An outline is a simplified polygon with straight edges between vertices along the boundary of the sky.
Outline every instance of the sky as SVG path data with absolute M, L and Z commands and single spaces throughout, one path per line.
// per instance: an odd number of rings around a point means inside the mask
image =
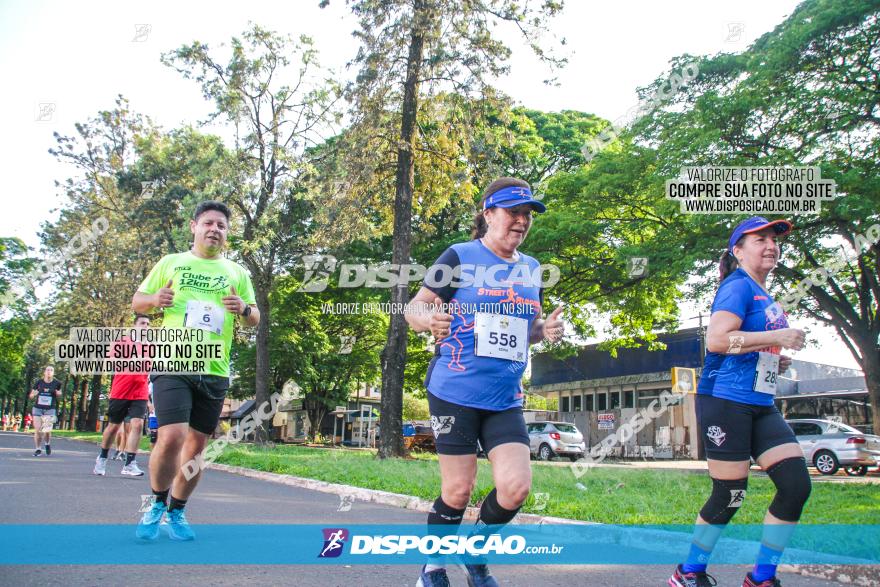
M 74 173 L 47 153 L 54 144 L 53 133 L 72 134 L 74 124 L 113 106 L 116 95 L 125 95 L 134 111 L 147 115 L 166 129 L 205 120 L 211 108 L 196 84 L 159 62 L 161 54 L 197 40 L 215 46 L 246 30 L 251 21 L 276 32 L 313 37 L 321 64 L 342 81 L 353 75 L 344 65 L 354 56 L 358 45 L 351 35 L 356 23 L 341 0 L 331 0 L 328 8 L 320 9 L 318 0 L 178 2 L 88 2 L 0 0 L 0 65 L 6 89 L 0 96 L 0 124 L 6 138 L 0 142 L 0 162 L 5 182 L 1 193 L 8 212 L 0 216 L 0 236 L 18 236 L 35 248 L 41 223 L 55 218 L 63 200 L 54 183 Z M 743 51 L 752 41 L 784 20 L 798 4 L 793 0 L 720 2 L 682 1 L 657 2 L 625 0 L 610 2 L 567 0 L 563 14 L 552 23 L 553 35 L 567 39 L 562 52 L 570 61 L 558 75 L 558 87 L 543 85 L 549 71 L 521 44 L 512 42 L 511 72 L 494 84 L 523 106 L 546 111 L 580 110 L 614 120 L 638 103 L 637 90 L 667 70 L 669 59 L 682 54 L 698 55 Z M 853 358 L 833 332 L 805 322 L 795 326 L 806 327 L 823 342 L 797 353 L 796 358 L 855 368 Z M 697 307 L 683 308 L 683 319 L 698 314 Z M 498 32 L 506 39 L 514 39 L 512 33 Z

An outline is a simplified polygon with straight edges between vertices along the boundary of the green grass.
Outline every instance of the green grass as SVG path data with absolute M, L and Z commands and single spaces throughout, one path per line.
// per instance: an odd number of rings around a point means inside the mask
M 83 432 L 68 430 L 53 430 L 52 432 L 53 436 L 63 437 L 69 439 L 93 442 L 97 445 L 101 440 L 103 434 L 96 432 Z M 142 437 L 139 446 L 139 450 L 146 451 L 150 450 L 151 446 L 150 447 L 149 437 Z
M 628 524 L 691 524 L 712 488 L 708 475 L 672 470 L 622 470 L 614 468 L 593 468 L 577 479 L 568 467 L 535 465 L 533 469 L 532 494 L 523 508 L 525 512 L 594 522 Z M 226 464 L 415 496 L 432 501 L 438 496 L 440 484 L 439 469 L 434 455 L 426 455 L 413 459 L 377 460 L 372 451 L 355 451 L 283 446 L 264 448 L 242 444 L 225 449 L 218 461 Z M 805 509 L 801 522 L 811 524 L 880 524 L 880 485 L 856 483 L 814 483 L 810 500 Z M 736 518 L 739 524 L 760 524 L 775 492 L 772 482 L 766 478 L 754 476 L 750 479 L 747 498 Z M 477 504 L 492 489 L 491 468 L 487 461 L 480 459 L 476 486 L 471 503 Z M 549 493 L 545 509 L 535 510 L 535 493 Z

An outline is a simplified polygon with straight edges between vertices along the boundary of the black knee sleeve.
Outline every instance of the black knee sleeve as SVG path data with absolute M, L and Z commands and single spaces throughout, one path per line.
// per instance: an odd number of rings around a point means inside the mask
M 767 474 L 776 486 L 777 492 L 769 507 L 769 512 L 778 519 L 789 522 L 795 522 L 799 521 L 803 508 L 811 492 L 811 480 L 807 468 L 805 459 L 801 457 L 789 457 L 767 468 Z
M 460 525 L 466 509 L 459 509 L 453 508 L 445 503 L 442 499 L 442 497 L 438 497 L 434 503 L 428 515 L 428 525 Z
M 480 510 L 478 521 L 486 525 L 501 525 L 509 523 L 516 515 L 522 506 L 512 510 L 504 509 L 497 501 L 497 490 L 493 488 L 482 503 Z
M 718 525 L 726 525 L 742 505 L 745 497 L 748 481 L 747 477 L 742 479 L 732 480 L 724 480 L 712 478 L 713 484 L 712 493 L 700 512 L 700 516 L 709 524 Z

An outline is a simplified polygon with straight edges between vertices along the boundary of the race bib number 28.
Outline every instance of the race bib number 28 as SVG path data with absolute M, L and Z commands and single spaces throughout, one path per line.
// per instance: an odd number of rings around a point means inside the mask
M 492 357 L 516 361 L 525 361 L 528 353 L 528 320 L 521 318 L 500 314 L 476 313 L 475 318 L 475 355 L 485 357 Z
M 193 300 L 188 302 L 184 322 L 186 327 L 210 331 L 217 335 L 222 335 L 225 318 L 225 312 L 223 308 L 219 307 L 212 303 Z
M 759 352 L 758 357 L 753 388 L 755 392 L 766 393 L 772 395 L 776 395 L 777 391 L 777 382 L 779 367 L 779 355 L 765 352 Z

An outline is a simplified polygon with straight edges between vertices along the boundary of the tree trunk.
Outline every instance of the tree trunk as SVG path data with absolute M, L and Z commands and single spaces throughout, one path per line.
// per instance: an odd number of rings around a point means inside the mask
M 32 386 L 37 376 L 37 371 L 34 367 L 34 365 L 29 359 L 25 374 L 25 382 L 24 380 L 25 391 L 22 398 L 23 402 L 21 412 L 23 420 L 28 411 L 28 407 L 29 395 L 32 390 Z
M 876 348 L 863 352 L 863 360 L 861 365 L 865 375 L 866 385 L 868 391 L 871 410 L 873 433 L 880 436 L 880 348 Z
M 266 284 L 260 279 L 255 286 L 255 296 L 261 317 L 257 330 L 256 340 L 255 369 L 255 404 L 258 408 L 269 399 L 270 362 L 269 354 L 270 320 L 271 309 L 269 299 L 269 293 L 272 283 Z M 262 444 L 272 439 L 272 418 L 264 421 L 255 431 L 255 442 Z
M 68 430 L 75 430 L 75 417 L 77 410 L 77 392 L 79 384 L 79 376 L 73 376 L 73 384 L 71 393 L 70 404 L 69 417 Z
M 86 412 L 87 406 L 87 400 L 88 378 L 83 377 L 80 383 L 80 396 L 78 413 L 77 418 L 77 431 L 87 431 L 87 416 Z
M 326 405 L 325 407 L 321 401 L 309 402 L 306 409 L 308 416 L 310 425 L 308 438 L 310 442 L 315 442 L 315 435 L 320 433 L 322 421 L 327 412 Z
M 66 374 L 61 385 L 61 390 L 62 394 L 58 404 L 56 421 L 58 422 L 58 428 L 60 429 L 64 428 L 62 424 L 67 413 L 68 408 L 67 407 L 68 404 L 66 395 L 67 391 L 67 385 L 69 378 L 69 374 Z
M 410 262 L 412 202 L 414 186 L 414 150 L 419 88 L 419 79 L 423 57 L 425 21 L 428 17 L 424 2 L 416 0 L 414 10 L 414 18 L 407 64 L 407 71 L 402 108 L 401 128 L 396 171 L 392 262 L 398 267 Z M 379 458 L 384 458 L 404 455 L 402 432 L 402 397 L 407 348 L 407 326 L 403 313 L 392 311 L 386 344 L 381 354 L 382 381 L 381 398 L 381 418 Z M 408 286 L 400 285 L 391 290 L 392 308 L 401 308 L 408 301 Z
M 86 429 L 89 431 L 93 431 L 97 429 L 99 407 L 100 403 L 100 396 L 102 375 L 97 374 L 92 376 L 91 381 L 91 387 L 88 410 L 86 421 Z

